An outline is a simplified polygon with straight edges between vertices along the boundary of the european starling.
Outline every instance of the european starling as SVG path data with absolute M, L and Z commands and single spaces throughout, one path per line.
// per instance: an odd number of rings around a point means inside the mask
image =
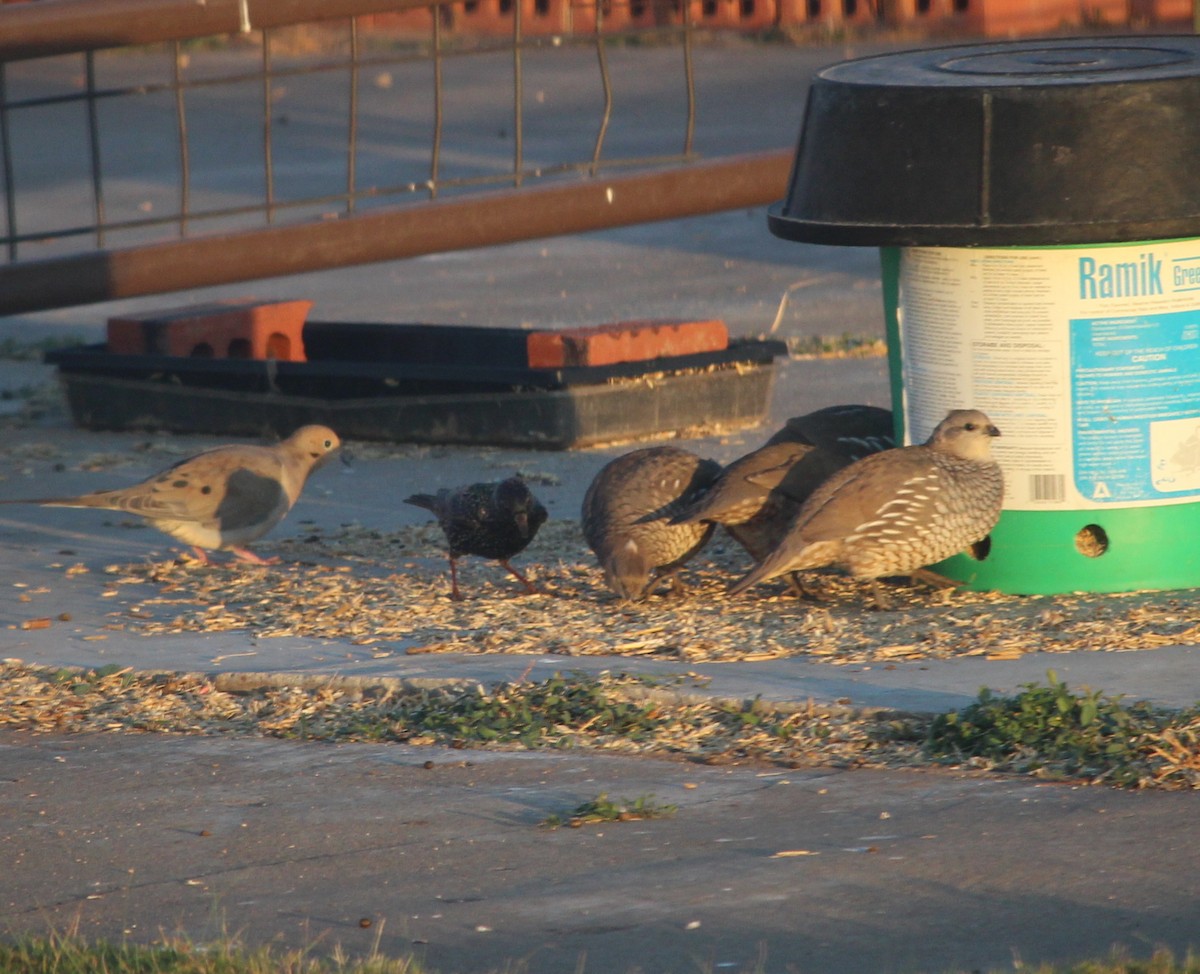
M 925 444 L 883 451 L 863 458 L 836 472 L 807 499 L 775 549 L 754 569 L 729 588 L 735 595 L 758 583 L 791 572 L 833 565 L 857 577 L 875 580 L 882 576 L 911 575 L 985 538 L 1000 516 L 1004 476 L 990 454 L 991 438 L 1001 435 L 985 414 L 975 410 L 954 410 L 939 424 Z M 881 605 L 880 592 L 875 586 L 876 602 Z
M 586 540 L 599 559 L 608 585 L 620 598 L 633 600 L 645 597 L 655 582 L 671 575 L 699 551 L 715 527 L 710 523 L 676 525 L 671 523 L 674 516 L 693 501 L 716 480 L 722 470 L 720 464 L 675 447 L 651 447 L 634 451 L 608 462 L 589 486 L 582 505 L 582 527 Z
M 709 521 L 720 524 L 759 562 L 774 548 L 805 500 L 826 478 L 854 460 L 894 445 L 891 411 L 861 404 L 828 407 L 788 421 L 764 446 L 730 464 L 707 494 L 676 517 L 674 523 Z
M 451 576 L 451 599 L 463 599 L 457 583 L 457 559 L 467 554 L 496 560 L 520 581 L 531 594 L 538 591 L 522 573 L 510 564 L 509 560 L 528 546 L 547 517 L 547 510 L 533 495 L 522 478 L 514 476 L 500 482 L 478 483 L 456 488 L 443 488 L 435 494 L 416 494 L 404 499 L 408 503 L 433 512 L 449 544 L 448 554 Z
M 264 535 L 282 520 L 296 502 L 311 472 L 328 460 L 341 445 L 336 433 L 323 426 L 306 425 L 278 444 L 267 446 L 236 444 L 211 449 L 176 464 L 140 484 L 72 497 L 2 502 L 113 510 L 144 517 L 155 528 L 193 547 L 201 563 L 207 562 L 207 550 L 227 549 L 243 560 L 261 564 L 270 563 L 243 547 Z

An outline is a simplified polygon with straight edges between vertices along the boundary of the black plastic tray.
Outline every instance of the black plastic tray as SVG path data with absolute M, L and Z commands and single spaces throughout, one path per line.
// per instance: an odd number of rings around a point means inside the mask
M 306 362 L 110 355 L 103 344 L 47 352 L 46 360 L 58 366 L 75 423 L 93 429 L 153 428 L 238 435 L 284 434 L 307 422 L 325 422 L 345 437 L 405 442 L 495 444 L 560 449 L 659 435 L 691 427 L 755 425 L 763 420 L 769 405 L 775 358 L 787 352 L 783 342 L 739 339 L 723 351 L 596 367 L 532 369 L 526 365 L 526 330 L 450 325 L 394 325 L 312 322 L 305 325 Z

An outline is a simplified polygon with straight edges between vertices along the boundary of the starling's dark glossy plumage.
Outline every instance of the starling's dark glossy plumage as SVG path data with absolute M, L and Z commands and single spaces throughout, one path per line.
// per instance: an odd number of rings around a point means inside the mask
M 892 413 L 888 410 L 862 405 L 831 406 L 791 420 L 762 447 L 728 465 L 714 486 L 699 500 L 676 518 L 676 523 L 712 522 L 721 524 L 757 561 L 761 561 L 776 545 L 808 496 L 834 472 L 865 455 L 894 446 Z
M 1001 435 L 985 414 L 974 410 L 951 411 L 923 445 L 888 450 L 868 456 L 837 471 L 810 495 L 778 544 L 762 562 L 729 589 L 734 595 L 760 582 L 791 572 L 834 565 L 857 577 L 873 579 L 893 575 L 909 575 L 962 550 L 985 537 L 999 518 L 1003 493 L 1003 475 L 990 454 L 991 438 Z
M 464 555 L 473 555 L 496 560 L 521 581 L 530 593 L 537 591 L 524 575 L 509 563 L 509 559 L 525 549 L 547 518 L 547 510 L 533 495 L 525 482 L 520 477 L 512 477 L 500 482 L 480 483 L 454 488 L 443 488 L 435 494 L 417 494 L 406 498 L 406 502 L 430 511 L 435 515 L 448 541 L 452 588 L 451 598 L 462 599 L 457 583 L 456 560 Z
M 651 447 L 634 451 L 610 462 L 596 475 L 585 496 L 582 508 L 582 526 L 586 540 L 599 559 L 609 586 L 622 599 L 640 599 L 647 595 L 654 582 L 675 572 L 702 547 L 714 529 L 711 523 L 673 525 L 672 518 L 711 485 L 721 473 L 720 464 L 675 447 Z

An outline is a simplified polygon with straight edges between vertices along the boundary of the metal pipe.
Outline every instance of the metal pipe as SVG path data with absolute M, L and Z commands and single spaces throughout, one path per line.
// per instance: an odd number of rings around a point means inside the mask
M 367 212 L 337 221 L 318 221 L 0 266 L 0 315 L 7 315 L 444 252 L 469 249 L 767 204 L 784 196 L 792 159 L 791 150 L 724 158 L 675 169 L 483 195 L 473 195 Z
M 90 50 L 237 33 L 242 29 L 239 0 L 62 0 L 52 3 L 0 4 L 0 61 L 10 61 Z M 358 15 L 428 7 L 429 0 L 248 0 L 249 21 L 253 29 L 280 27 L 305 22 L 340 19 Z

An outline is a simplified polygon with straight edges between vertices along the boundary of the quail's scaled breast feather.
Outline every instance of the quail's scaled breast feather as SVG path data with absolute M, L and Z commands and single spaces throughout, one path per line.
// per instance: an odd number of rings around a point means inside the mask
M 675 447 L 660 446 L 640 449 L 612 460 L 599 472 L 587 490 L 582 507 L 582 525 L 585 538 L 602 566 L 608 586 L 621 598 L 633 600 L 645 597 L 655 582 L 670 575 L 700 550 L 714 529 L 713 523 L 673 524 L 672 519 L 714 483 L 721 471 L 720 464 Z
M 836 472 L 807 499 L 775 549 L 757 566 L 729 589 L 734 595 L 758 583 L 794 571 L 835 566 L 861 579 L 910 574 L 967 548 L 987 535 L 999 518 L 1003 496 L 1003 476 L 999 465 L 991 457 L 991 441 L 1001 434 L 984 413 L 976 410 L 954 410 L 939 424 L 925 444 L 884 451 L 866 457 Z
M 539 502 L 521 477 L 510 477 L 503 481 L 472 484 L 454 488 L 443 488 L 435 494 L 414 494 L 404 501 L 434 513 L 448 543 L 451 574 L 451 597 L 457 601 L 462 598 L 457 581 L 457 559 L 465 555 L 473 555 L 497 561 L 524 584 L 527 592 L 537 592 L 526 576 L 510 564 L 509 560 L 527 547 L 548 517 L 545 507 Z

